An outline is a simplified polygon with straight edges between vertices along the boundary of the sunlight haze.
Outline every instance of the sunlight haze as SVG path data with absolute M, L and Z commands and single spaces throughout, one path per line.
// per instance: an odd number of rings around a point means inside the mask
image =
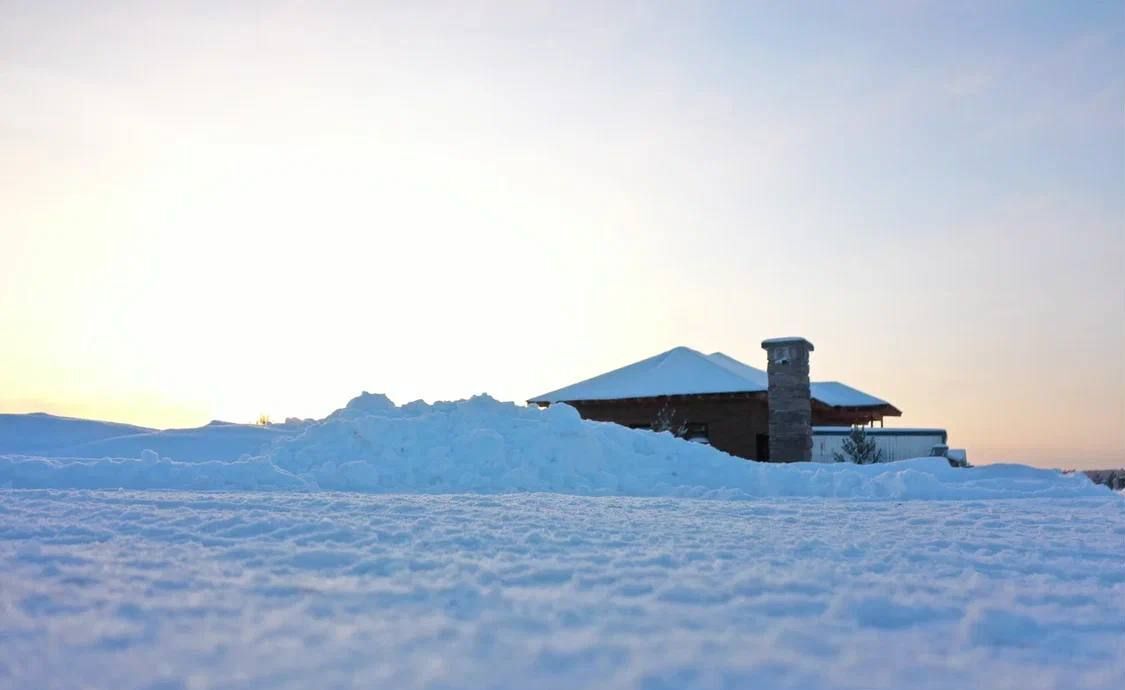
M 48 412 L 165 427 L 271 417 L 321 417 L 363 390 L 383 392 L 396 401 L 456 399 L 479 393 L 520 401 L 680 345 L 729 355 L 764 369 L 763 338 L 800 334 L 813 342 L 812 379 L 845 381 L 904 410 L 895 425 L 944 427 L 975 464 L 1009 460 L 1045 466 L 1114 467 L 1125 461 L 1125 4 L 1089 4 L 1065 17 L 1038 3 L 872 3 L 849 11 L 825 4 L 463 3 L 0 3 L 0 412 Z

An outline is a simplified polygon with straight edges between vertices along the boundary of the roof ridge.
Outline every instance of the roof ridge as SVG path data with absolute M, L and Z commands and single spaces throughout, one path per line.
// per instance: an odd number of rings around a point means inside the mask
M 719 392 L 758 392 L 766 390 L 764 386 L 741 373 L 719 363 L 700 351 L 686 346 L 680 345 L 638 361 L 529 399 L 529 402 L 543 402 L 563 400 L 600 399 L 614 399 L 622 397 L 648 397 L 659 395 L 697 394 Z M 655 379 L 663 375 L 669 379 L 663 385 L 686 390 L 655 391 L 645 379 Z M 699 378 L 700 365 L 712 373 L 703 374 L 703 378 L 712 380 L 710 384 L 702 384 L 703 390 L 688 389 L 693 387 L 692 379 Z M 677 371 L 676 362 L 683 362 L 696 369 L 693 375 L 685 378 L 682 373 Z M 639 380 L 614 381 L 618 379 L 629 378 L 635 375 Z M 614 384 L 632 393 L 623 393 L 615 388 Z
M 674 395 L 701 395 L 739 393 L 760 393 L 768 390 L 768 372 L 745 363 L 720 351 L 709 354 L 681 345 L 632 363 L 529 399 L 529 403 L 659 397 Z M 810 394 L 812 398 L 828 406 L 867 407 L 890 404 L 884 400 L 836 380 L 810 382 Z

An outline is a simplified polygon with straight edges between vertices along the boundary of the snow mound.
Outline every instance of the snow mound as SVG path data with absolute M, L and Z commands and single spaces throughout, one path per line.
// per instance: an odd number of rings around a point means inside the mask
M 397 407 L 385 394 L 375 394 L 363 391 L 360 395 L 350 400 L 345 407 L 337 410 L 329 415 L 328 419 L 347 418 L 355 418 L 369 415 L 394 414 Z
M 0 414 L 0 453 L 10 453 L 48 455 L 59 449 L 120 436 L 153 432 L 153 429 L 126 424 L 59 416 L 44 413 L 12 414 Z
M 27 456 L 0 456 L 0 487 L 9 488 L 155 489 L 172 490 L 309 490 L 309 482 L 279 470 L 265 457 L 248 457 L 235 461 L 180 462 L 161 457 L 153 450 L 143 450 L 138 458 L 51 458 Z
M 42 413 L 25 414 L 0 414 L 0 454 L 27 455 L 62 458 L 140 458 L 143 451 L 148 450 L 184 462 L 219 461 L 234 461 L 245 455 L 261 454 L 277 440 L 294 436 L 308 425 L 300 420 L 287 420 L 286 424 L 250 425 L 214 420 L 203 426 L 194 428 L 160 430 L 126 424 L 55 416 Z
M 706 498 L 811 497 L 886 499 L 954 499 L 1111 496 L 1085 477 L 1015 465 L 994 465 L 971 469 L 953 469 L 943 459 L 925 458 L 881 465 L 772 464 L 744 461 L 706 446 L 685 442 L 665 433 L 632 430 L 615 424 L 584 421 L 573 408 L 559 403 L 545 410 L 499 402 L 485 395 L 457 402 L 393 404 L 384 396 L 365 393 L 318 424 L 311 424 L 295 437 L 281 437 L 261 455 L 233 461 L 187 462 L 162 458 L 160 452 L 143 452 L 138 459 L 67 459 L 0 455 L 0 485 L 15 488 L 70 488 L 328 490 L 386 493 L 489 493 L 544 492 L 581 495 L 682 496 Z
M 299 433 L 301 429 L 275 425 L 268 426 L 213 422 L 203 427 L 180 429 L 170 429 L 102 439 L 87 443 L 57 449 L 43 455 L 55 457 L 103 458 L 108 457 L 140 458 L 143 451 L 150 450 L 162 456 L 170 457 L 182 462 L 233 461 L 243 456 L 261 454 L 276 441 L 289 438 Z

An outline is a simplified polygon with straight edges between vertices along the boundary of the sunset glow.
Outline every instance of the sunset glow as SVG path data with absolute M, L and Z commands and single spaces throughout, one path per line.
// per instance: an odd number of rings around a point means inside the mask
M 398 402 L 462 398 L 480 392 L 519 401 L 682 344 L 765 367 L 762 338 L 798 334 L 814 341 L 813 379 L 845 381 L 892 402 L 905 413 L 896 425 L 944 427 L 977 464 L 1011 459 L 1044 466 L 1099 467 L 1125 464 L 1125 15 L 1112 3 L 1062 18 L 1016 5 L 954 11 L 942 3 L 893 3 L 840 18 L 835 9 L 703 4 L 693 9 L 500 3 L 484 9 L 452 4 L 388 3 L 197 5 L 75 3 L 62 23 L 53 4 L 5 2 L 0 51 L 0 413 L 41 411 L 167 427 L 226 420 L 323 416 L 362 390 L 384 392 Z

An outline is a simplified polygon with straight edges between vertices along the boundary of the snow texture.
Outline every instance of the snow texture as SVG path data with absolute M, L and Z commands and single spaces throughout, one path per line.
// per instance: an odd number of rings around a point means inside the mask
M 395 405 L 383 395 L 364 394 L 317 424 L 308 425 L 297 437 L 280 436 L 263 454 L 231 460 L 199 462 L 194 455 L 183 461 L 146 449 L 133 458 L 53 458 L 13 455 L 0 455 L 0 487 L 76 489 L 329 490 L 386 493 L 483 493 L 550 492 L 578 495 L 671 496 L 729 499 L 788 496 L 881 499 L 970 499 L 1105 496 L 1108 492 L 1084 476 L 1015 465 L 993 465 L 967 470 L 951 468 L 943 458 L 921 458 L 898 463 L 863 466 L 848 464 L 769 464 L 740 460 L 705 445 L 687 443 L 668 434 L 629 429 L 615 424 L 583 421 L 572 407 L 559 403 L 544 410 L 498 402 L 484 395 L 453 403 Z M 222 437 L 224 427 L 209 428 Z
M 676 348 L 621 368 L 534 398 L 528 402 L 551 402 L 571 400 L 593 400 L 705 393 L 754 392 L 766 390 L 765 373 L 743 364 L 743 370 L 715 361 L 699 352 L 686 347 Z M 736 360 L 722 355 L 723 359 L 739 364 Z
M 261 452 L 276 441 L 294 436 L 300 430 L 271 426 L 213 423 L 206 426 L 192 429 L 172 429 L 100 440 L 55 451 L 54 456 L 101 457 L 139 457 L 145 449 L 186 462 L 201 462 L 209 460 L 227 460 Z
M 831 407 L 875 407 L 888 405 L 888 402 L 842 383 L 835 381 L 810 383 L 810 394 L 813 399 Z
M 57 450 L 115 437 L 151 433 L 154 429 L 125 424 L 58 416 L 42 413 L 25 414 L 0 414 L 0 452 L 49 455 Z
M 454 403 L 402 405 L 367 392 L 319 422 L 299 421 L 266 429 L 221 423 L 164 432 L 35 415 L 0 417 L 0 689 L 243 690 L 326 688 L 898 688 L 1119 688 L 1125 686 L 1125 500 L 1085 477 L 1012 465 L 957 470 L 934 457 L 876 466 L 753 463 L 665 434 L 582 420 L 567 404 L 540 410 L 480 397 Z
M 198 428 L 159 430 L 118 423 L 62 417 L 39 413 L 0 415 L 0 453 L 35 455 L 46 457 L 140 457 L 143 450 L 149 450 L 187 462 L 238 459 L 241 455 L 259 453 L 279 439 L 296 435 L 303 428 L 303 424 L 249 425 L 215 421 Z
M 808 499 L 741 501 L 567 496 L 555 494 L 403 495 L 6 490 L 0 501 L 0 688 L 152 690 L 362 688 L 634 688 L 639 689 L 752 688 L 974 689 L 1125 688 L 1125 542 L 1125 501 L 1107 492 L 1099 499 L 996 501 L 839 501 Z
M 621 368 L 531 399 L 528 403 L 636 398 L 673 395 L 764 392 L 768 389 L 768 374 L 720 352 L 707 355 L 686 347 L 679 347 Z M 886 401 L 836 381 L 812 382 L 810 390 L 812 398 L 828 406 L 866 407 L 888 405 Z

